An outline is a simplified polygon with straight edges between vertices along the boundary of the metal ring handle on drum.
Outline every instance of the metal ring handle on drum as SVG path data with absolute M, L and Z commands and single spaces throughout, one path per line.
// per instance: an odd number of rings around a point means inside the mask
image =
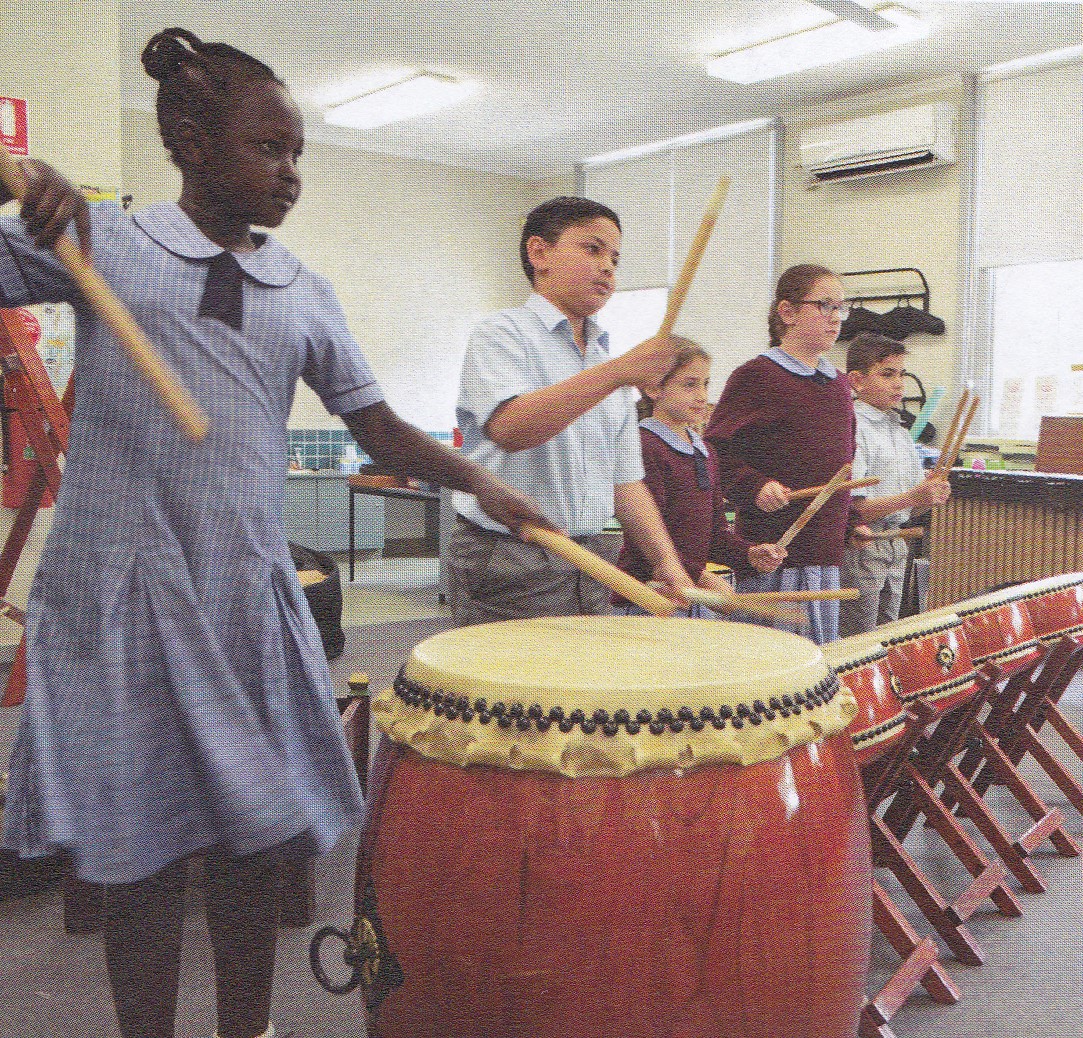
M 328 925 L 318 930 L 313 937 L 310 946 L 310 965 L 316 979 L 329 993 L 344 994 L 351 992 L 362 982 L 365 963 L 368 957 L 363 945 L 353 940 L 351 935 L 333 926 Z M 352 971 L 351 976 L 343 983 L 334 983 L 324 970 L 321 958 L 321 949 L 324 942 L 333 936 L 343 942 L 342 958 L 344 962 Z

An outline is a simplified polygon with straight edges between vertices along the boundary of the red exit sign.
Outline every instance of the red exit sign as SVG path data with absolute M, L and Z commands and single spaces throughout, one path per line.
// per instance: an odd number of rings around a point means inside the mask
M 25 99 L 0 97 L 0 142 L 12 155 L 28 155 L 28 146 L 27 104 Z

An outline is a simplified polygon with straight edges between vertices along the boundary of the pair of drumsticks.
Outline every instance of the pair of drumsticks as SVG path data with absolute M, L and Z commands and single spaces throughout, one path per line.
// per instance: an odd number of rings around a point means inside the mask
M 980 402 L 980 397 L 976 395 L 972 397 L 965 386 L 957 404 L 953 419 L 946 436 L 939 460 L 933 470 L 933 476 L 946 479 L 957 460 Z
M 525 524 L 519 533 L 523 539 L 536 544 L 560 556 L 619 595 L 655 616 L 664 617 L 672 616 L 680 608 L 679 604 L 659 593 L 659 584 L 646 584 L 560 533 Z M 680 592 L 687 601 L 701 604 L 722 612 L 740 611 L 790 623 L 799 624 L 808 619 L 803 610 L 777 604 L 832 599 L 855 599 L 859 594 L 856 589 L 840 589 L 821 591 L 768 592 L 743 594 L 735 592 L 718 592 L 700 588 L 684 588 Z

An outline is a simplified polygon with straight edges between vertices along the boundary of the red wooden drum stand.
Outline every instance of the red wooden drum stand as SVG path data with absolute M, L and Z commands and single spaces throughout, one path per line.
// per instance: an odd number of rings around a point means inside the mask
M 898 683 L 887 662 L 887 650 L 882 646 L 854 648 L 842 641 L 823 646 L 824 657 L 834 669 L 841 683 L 853 693 L 858 705 L 858 716 L 851 728 L 855 756 L 867 790 L 873 790 L 882 771 L 883 757 L 895 750 L 900 740 L 907 737 L 908 726 L 917 724 L 916 718 L 905 710 L 896 692 Z M 902 960 L 892 975 L 863 1007 L 859 1033 L 862 1038 L 892 1038 L 886 1026 L 917 987 L 924 987 L 932 999 L 942 1004 L 952 1004 L 960 999 L 960 994 L 941 964 L 938 945 L 931 937 L 920 937 L 885 889 L 873 879 L 873 919 L 876 926 Z
M 1050 839 L 1061 854 L 1079 855 L 1079 848 L 1064 829 L 1064 814 L 1046 805 L 1017 771 L 981 721 L 988 699 L 995 714 L 1003 674 L 1027 674 L 1040 662 L 1043 652 L 1034 634 L 1030 616 L 1014 588 L 962 601 L 955 606 L 972 660 L 981 670 L 980 688 L 973 699 L 949 712 L 919 746 L 914 766 L 934 791 L 943 782 L 942 802 L 970 819 L 1026 891 L 1037 894 L 1045 890 L 1045 882 L 1030 860 L 1035 848 Z M 969 741 L 978 747 L 999 780 L 1012 793 L 1034 822 L 1027 830 L 1017 834 L 1010 833 L 955 763 L 955 758 L 963 754 Z M 915 823 L 917 812 L 900 795 L 883 816 L 901 840 Z M 933 623 L 950 614 L 940 610 L 911 619 Z
M 961 602 L 952 607 L 960 617 L 975 664 L 983 668 L 983 681 L 990 708 L 984 719 L 979 711 L 958 711 L 939 726 L 933 741 L 939 745 L 925 772 L 933 787 L 937 779 L 944 784 L 944 802 L 969 816 L 1027 892 L 1040 893 L 1046 886 L 1030 860 L 1033 851 L 1048 839 L 1063 856 L 1079 855 L 1079 847 L 1065 831 L 1063 813 L 1046 805 L 1022 776 L 997 740 L 1024 685 L 1047 651 L 1038 642 L 1021 587 L 1012 587 Z M 1007 788 L 1033 820 L 1032 826 L 1016 836 L 1010 834 L 981 798 L 992 779 Z M 980 789 L 971 784 L 974 758 L 984 759 L 986 776 Z M 953 759 L 968 743 L 970 747 L 957 765 Z
M 1078 812 L 1083 813 L 1083 787 L 1036 736 L 1047 722 L 1078 758 L 1083 759 L 1083 738 L 1059 708 L 1058 701 L 1083 664 L 1083 574 L 1076 573 L 1030 582 L 1013 589 L 1027 609 L 1036 635 L 1049 652 L 1038 671 L 1012 677 L 985 724 L 1012 763 L 1017 766 L 1028 752 L 1062 791 Z M 983 794 L 996 778 L 990 765 L 976 771 L 983 758 L 977 752 L 963 757 L 959 768 L 971 776 L 978 772 L 973 785 Z
M 580 617 L 507 622 L 449 631 L 418 645 L 393 690 L 375 697 L 372 712 L 389 743 L 381 751 L 392 764 L 374 803 L 365 861 L 370 930 L 401 984 L 386 992 L 375 1027 L 382 1038 L 634 1038 L 667 1034 L 689 1038 L 842 1038 L 855 1035 L 867 978 L 871 873 L 865 805 L 847 731 L 857 707 L 810 641 L 765 628 L 691 620 Z
M 1022 914 L 1017 900 L 1005 883 L 1005 867 L 990 861 L 958 820 L 945 807 L 913 758 L 921 756 L 928 741 L 926 731 L 941 719 L 947 706 L 962 706 L 975 696 L 977 679 L 958 617 L 942 617 L 930 625 L 915 616 L 869 633 L 840 640 L 831 647 L 833 654 L 851 653 L 857 659 L 881 643 L 888 651 L 888 661 L 899 696 L 918 720 L 907 724 L 903 737 L 866 773 L 871 835 L 875 862 L 891 871 L 953 954 L 961 961 L 975 966 L 984 960 L 984 952 L 964 924 L 990 898 L 1002 914 L 1016 916 Z M 903 846 L 903 838 L 921 814 L 973 877 L 970 882 L 952 902 L 940 893 Z

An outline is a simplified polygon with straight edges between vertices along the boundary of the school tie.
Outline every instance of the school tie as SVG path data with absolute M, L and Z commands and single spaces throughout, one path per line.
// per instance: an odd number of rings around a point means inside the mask
M 700 451 L 693 449 L 693 459 L 697 488 L 702 491 L 707 491 L 712 490 L 712 484 L 710 474 L 708 468 L 707 459 Z
M 233 254 L 227 250 L 209 260 L 206 282 L 199 309 L 199 315 L 216 319 L 239 331 L 243 325 L 243 271 Z

